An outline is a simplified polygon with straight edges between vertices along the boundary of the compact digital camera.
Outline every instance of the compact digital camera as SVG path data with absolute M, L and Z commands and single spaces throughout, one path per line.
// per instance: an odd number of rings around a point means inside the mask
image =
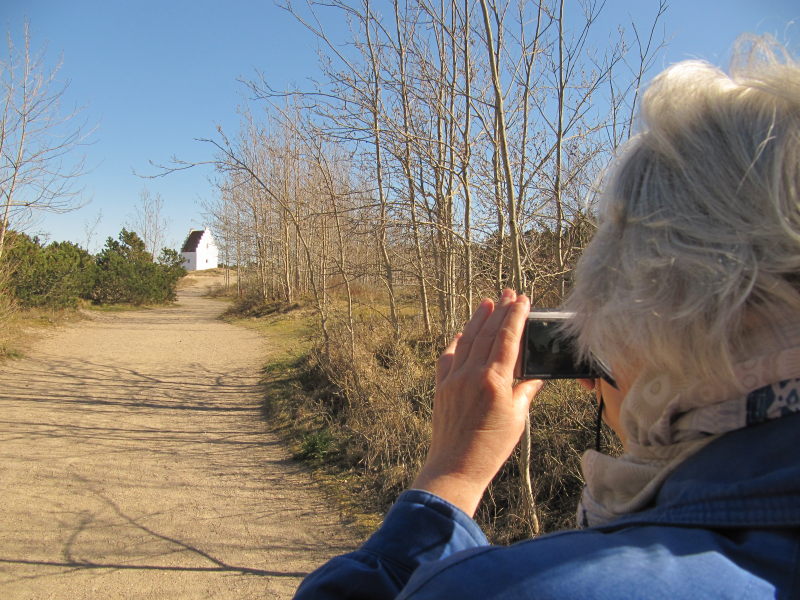
M 601 377 L 610 381 L 610 377 L 603 365 L 596 361 L 592 363 L 577 361 L 574 340 L 563 332 L 562 325 L 573 317 L 574 313 L 555 310 L 544 310 L 530 311 L 521 343 L 521 349 L 517 377 L 521 379 L 569 379 L 584 378 L 591 379 Z

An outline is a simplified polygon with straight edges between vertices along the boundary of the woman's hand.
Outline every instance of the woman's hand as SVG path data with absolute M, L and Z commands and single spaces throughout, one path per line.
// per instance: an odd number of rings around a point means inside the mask
M 490 300 L 484 300 L 460 334 L 451 343 L 438 360 L 436 392 L 434 401 L 432 442 L 426 461 L 412 486 L 436 494 L 473 516 L 484 491 L 514 448 L 523 430 L 530 403 L 543 384 L 541 380 L 524 381 L 514 386 L 514 369 L 519 351 L 521 337 L 530 307 L 529 299 L 505 289 L 497 306 Z

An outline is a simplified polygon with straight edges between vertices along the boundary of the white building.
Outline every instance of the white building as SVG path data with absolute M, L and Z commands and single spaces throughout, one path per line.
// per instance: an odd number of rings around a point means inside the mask
M 188 235 L 181 250 L 184 261 L 182 266 L 188 271 L 192 271 L 210 269 L 218 267 L 218 257 L 219 251 L 209 228 L 202 230 L 191 230 Z

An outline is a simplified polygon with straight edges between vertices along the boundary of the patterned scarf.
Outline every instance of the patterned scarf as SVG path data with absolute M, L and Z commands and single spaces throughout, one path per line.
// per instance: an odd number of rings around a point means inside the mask
M 725 433 L 800 411 L 800 320 L 764 327 L 748 344 L 755 357 L 736 365 L 737 380 L 724 387 L 703 382 L 678 384 L 665 377 L 640 377 L 630 389 L 621 407 L 620 422 L 627 435 L 626 451 L 621 457 L 611 457 L 589 449 L 583 456 L 581 465 L 586 483 L 577 512 L 578 527 L 602 525 L 627 514 L 642 510 L 652 502 L 664 481 L 685 459 Z

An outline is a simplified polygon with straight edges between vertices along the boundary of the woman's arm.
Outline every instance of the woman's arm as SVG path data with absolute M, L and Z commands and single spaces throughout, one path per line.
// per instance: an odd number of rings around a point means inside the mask
M 410 490 L 403 493 L 387 515 L 381 527 L 363 546 L 354 552 L 334 558 L 306 578 L 297 591 L 296 599 L 319 600 L 360 599 L 378 600 L 396 598 L 419 566 L 432 563 L 460 551 L 488 545 L 486 538 L 476 523 L 459 509 L 436 496 L 422 490 Z
M 309 576 L 298 589 L 297 599 L 333 600 L 341 598 L 381 600 L 397 596 L 418 566 L 440 560 L 459 551 L 489 544 L 472 517 L 486 487 L 513 450 L 522 432 L 531 401 L 542 385 L 541 381 L 525 381 L 514 386 L 513 373 L 529 308 L 529 299 L 506 289 L 498 303 L 484 300 L 464 329 L 450 344 L 438 360 L 436 392 L 434 400 L 432 440 L 426 461 L 410 491 L 404 493 L 388 514 L 381 528 L 356 552 L 335 558 Z

